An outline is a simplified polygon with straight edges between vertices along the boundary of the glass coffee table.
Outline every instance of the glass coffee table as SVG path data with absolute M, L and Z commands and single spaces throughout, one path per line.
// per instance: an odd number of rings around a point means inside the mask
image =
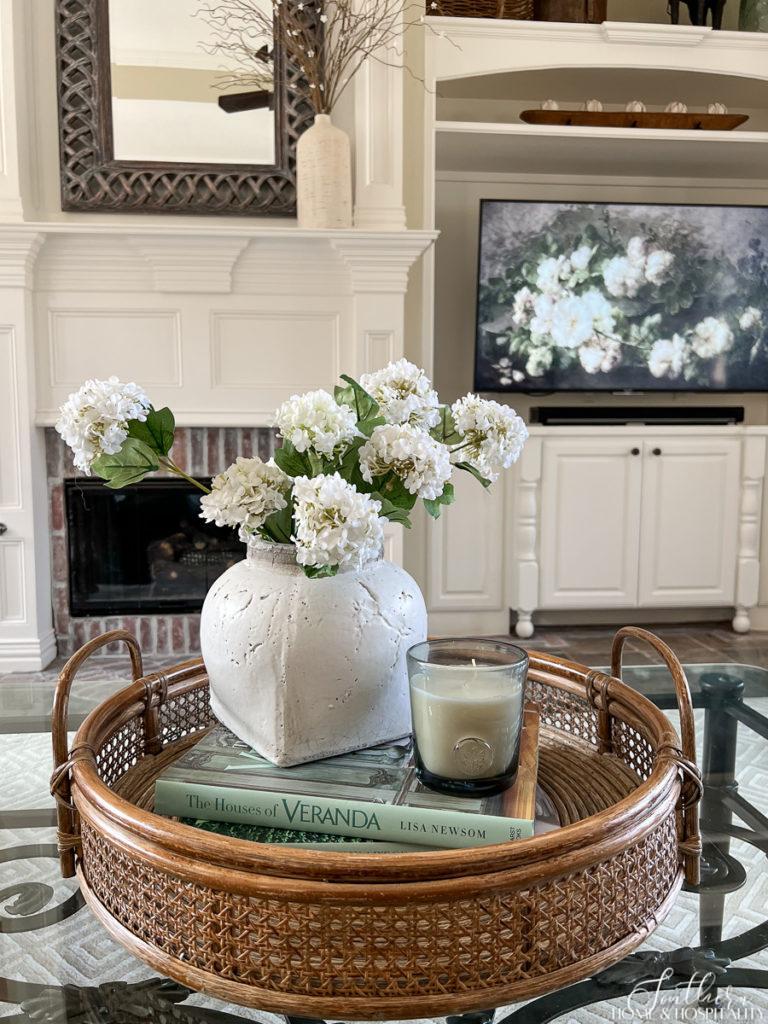
M 448 1018 L 450 1024 L 528 1024 L 557 1020 L 587 1024 L 635 1021 L 768 1021 L 768 669 L 740 664 L 686 665 L 696 711 L 699 762 L 706 787 L 701 808 L 704 845 L 701 886 L 684 890 L 667 918 L 640 951 L 590 979 L 525 1003 Z M 173 1024 L 279 1020 L 271 1015 L 210 999 L 154 974 L 110 938 L 85 905 L 75 880 L 60 879 L 53 802 L 48 790 L 51 762 L 49 720 L 55 677 L 50 672 L 31 684 L 0 681 L 0 1021 L 66 1024 Z M 77 679 L 70 707 L 70 728 L 74 731 L 90 709 L 119 687 L 128 674 L 124 668 L 93 662 Z M 657 666 L 627 667 L 623 677 L 674 717 L 675 696 L 665 669 Z

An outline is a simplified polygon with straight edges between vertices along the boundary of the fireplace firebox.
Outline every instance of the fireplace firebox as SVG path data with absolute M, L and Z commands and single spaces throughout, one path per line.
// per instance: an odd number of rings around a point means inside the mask
M 200 491 L 184 481 L 164 479 L 147 480 L 122 490 L 110 490 L 100 481 L 77 478 L 64 481 L 69 561 L 69 599 L 71 616 L 126 615 L 199 611 L 209 587 L 222 572 L 245 556 L 245 548 L 233 531 L 206 524 L 199 516 Z

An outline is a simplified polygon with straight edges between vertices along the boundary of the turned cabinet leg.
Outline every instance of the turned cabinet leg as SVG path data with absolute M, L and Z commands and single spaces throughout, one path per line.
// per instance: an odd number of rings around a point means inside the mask
M 517 610 L 517 620 L 515 628 L 516 636 L 522 639 L 527 639 L 533 636 L 534 630 L 532 619 L 532 612 L 528 612 L 521 610 Z
M 735 632 L 740 633 L 749 633 L 751 626 L 748 608 L 741 606 L 737 606 L 735 615 L 732 621 L 732 627 Z

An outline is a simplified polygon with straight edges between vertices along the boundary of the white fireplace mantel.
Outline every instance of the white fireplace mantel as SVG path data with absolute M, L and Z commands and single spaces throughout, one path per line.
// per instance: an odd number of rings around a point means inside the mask
M 46 476 L 41 427 L 55 423 L 59 406 L 87 378 L 113 375 L 142 384 L 156 406 L 170 405 L 180 426 L 270 426 L 276 406 L 299 390 L 333 388 L 342 372 L 358 376 L 404 354 L 404 306 L 409 270 L 434 240 L 436 232 L 407 230 L 310 232 L 288 226 L 220 224 L 208 226 L 67 224 L 39 222 L 0 224 L 0 434 L 4 439 L 0 460 L 0 520 L 7 528 L 0 538 L 0 670 L 40 669 L 56 653 L 50 623 L 50 554 L 48 547 Z

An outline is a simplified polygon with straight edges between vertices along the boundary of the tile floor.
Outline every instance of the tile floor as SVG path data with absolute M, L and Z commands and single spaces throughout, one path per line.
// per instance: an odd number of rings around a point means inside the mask
M 768 667 L 768 632 L 754 632 L 744 635 L 734 633 L 727 621 L 711 623 L 676 625 L 650 623 L 646 627 L 665 640 L 683 662 L 700 664 L 726 662 Z M 543 627 L 538 628 L 530 641 L 521 641 L 514 637 L 504 637 L 529 649 L 539 650 L 592 666 L 607 666 L 610 662 L 611 642 L 616 630 L 615 626 Z M 119 657 L 94 658 L 82 678 L 105 678 L 128 681 L 127 659 Z M 65 661 L 60 657 L 41 673 L 0 673 L 0 683 L 52 682 L 56 677 Z M 658 660 L 652 651 L 640 643 L 628 641 L 624 664 L 651 664 Z M 171 655 L 145 658 L 145 671 L 152 671 L 179 659 Z

